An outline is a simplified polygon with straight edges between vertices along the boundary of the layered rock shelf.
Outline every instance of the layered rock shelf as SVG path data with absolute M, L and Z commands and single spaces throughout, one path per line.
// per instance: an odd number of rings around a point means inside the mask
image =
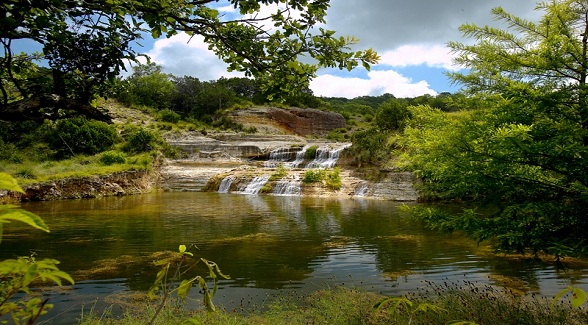
M 307 140 L 302 137 L 278 135 L 251 136 L 226 134 L 213 139 L 201 137 L 186 138 L 168 141 L 182 150 L 188 158 L 180 160 L 170 160 L 161 168 L 162 185 L 166 189 L 180 191 L 215 191 L 221 193 L 288 195 L 336 196 L 353 197 L 367 197 L 398 201 L 414 201 L 418 199 L 418 194 L 414 187 L 415 179 L 411 173 L 403 172 L 383 171 L 378 181 L 365 181 L 351 168 L 340 166 L 341 188 L 337 190 L 330 189 L 324 182 L 308 183 L 303 182 L 304 175 L 308 170 L 331 169 L 338 166 L 339 158 L 352 143 L 343 143 Z M 286 174 L 275 178 L 278 168 Z M 310 148 L 314 149 L 311 158 L 306 152 Z

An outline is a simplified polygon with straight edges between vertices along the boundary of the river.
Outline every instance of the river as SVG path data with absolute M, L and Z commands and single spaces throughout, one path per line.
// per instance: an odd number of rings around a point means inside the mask
M 222 281 L 214 302 L 229 309 L 261 305 L 273 296 L 291 292 L 303 294 L 319 289 L 339 285 L 352 286 L 389 295 L 403 294 L 427 285 L 426 280 L 438 283 L 446 282 L 470 281 L 482 284 L 507 285 L 517 290 L 551 296 L 572 283 L 588 291 L 588 269 L 586 265 L 570 264 L 562 271 L 556 263 L 539 261 L 531 258 L 512 258 L 492 254 L 489 249 L 457 234 L 441 234 L 425 228 L 423 224 L 402 214 L 398 208 L 401 203 L 361 198 L 350 199 L 192 192 L 162 192 L 144 195 L 78 200 L 24 203 L 22 207 L 41 215 L 51 230 L 48 234 L 14 223 L 5 226 L 0 258 L 10 258 L 34 253 L 37 258 L 55 258 L 61 261 L 60 268 L 73 276 L 77 283 L 62 290 L 44 292 L 56 307 L 44 319 L 53 324 L 70 324 L 91 308 L 101 311 L 117 301 L 122 294 L 148 290 L 158 270 L 151 265 L 157 252 L 177 249 L 179 244 L 196 244 L 195 256 L 215 261 L 231 279 Z M 199 299 L 197 291 L 193 290 L 194 298 Z M 115 307 L 113 313 L 121 312 Z

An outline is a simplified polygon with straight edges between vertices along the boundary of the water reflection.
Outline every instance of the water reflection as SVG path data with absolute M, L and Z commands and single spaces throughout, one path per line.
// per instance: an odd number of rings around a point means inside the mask
M 362 199 L 315 198 L 295 196 L 266 196 L 208 193 L 157 193 L 148 195 L 82 200 L 28 203 L 22 206 L 41 215 L 52 231 L 47 234 L 14 224 L 7 225 L 1 248 L 0 259 L 36 253 L 39 258 L 52 257 L 60 260 L 62 269 L 73 274 L 78 281 L 73 291 L 51 297 L 58 310 L 74 304 L 66 313 L 74 319 L 79 316 L 80 304 L 123 290 L 148 290 L 157 270 L 150 263 L 160 251 L 177 249 L 178 244 L 196 244 L 199 248 L 195 255 L 216 261 L 232 279 L 222 282 L 217 302 L 228 305 L 241 303 L 244 296 L 256 297 L 293 289 L 309 292 L 331 283 L 344 283 L 388 294 L 403 293 L 424 285 L 421 281 L 455 281 L 467 279 L 484 283 L 514 285 L 521 290 L 553 295 L 571 281 L 588 291 L 586 266 L 574 266 L 565 273 L 558 271 L 555 265 L 527 259 L 515 260 L 490 254 L 486 249 L 457 235 L 439 234 L 400 214 L 397 203 Z

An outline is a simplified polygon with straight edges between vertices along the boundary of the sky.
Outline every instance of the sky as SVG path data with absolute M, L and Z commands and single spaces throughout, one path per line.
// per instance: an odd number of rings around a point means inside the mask
M 458 29 L 461 24 L 468 23 L 506 27 L 495 22 L 490 12 L 492 8 L 501 6 L 508 12 L 525 19 L 536 21 L 541 17 L 541 13 L 534 10 L 536 2 L 531 0 L 344 0 L 331 0 L 324 28 L 336 30 L 335 36 L 354 36 L 360 40 L 354 50 L 372 48 L 381 56 L 381 60 L 369 72 L 362 68 L 357 68 L 351 71 L 334 69 L 321 69 L 309 86 L 316 96 L 354 98 L 360 96 L 377 96 L 388 92 L 399 98 L 414 97 L 425 94 L 435 95 L 441 92 L 457 92 L 460 86 L 451 84 L 444 72 L 460 69 L 452 64 L 452 55 L 446 46 L 448 41 L 468 42 L 472 40 L 463 38 Z M 152 39 L 148 37 L 141 41 L 142 47 L 135 49 L 151 57 L 152 61 L 162 66 L 165 72 L 178 76 L 186 75 L 196 77 L 203 81 L 214 80 L 223 77 L 243 76 L 238 73 L 226 72 L 227 65 L 214 55 L 200 37 L 189 38 L 186 34 L 181 33 L 170 38 Z M 234 15 L 231 7 L 222 7 L 222 0 L 219 10 L 226 15 Z M 274 12 L 275 8 L 268 8 L 264 12 Z
M 505 28 L 493 20 L 490 9 L 500 6 L 509 12 L 523 18 L 536 21 L 542 15 L 535 10 L 536 3 L 531 0 L 446 0 L 442 1 L 428 0 L 332 0 L 326 19 L 326 28 L 335 30 L 339 36 L 353 35 L 360 40 L 356 49 L 374 48 L 382 58 L 369 72 L 362 68 L 357 68 L 351 71 L 334 69 L 321 69 L 309 86 L 316 96 L 354 98 L 360 96 L 377 96 L 388 92 L 399 98 L 459 91 L 459 85 L 452 84 L 443 73 L 447 71 L 460 70 L 452 63 L 452 55 L 446 46 L 448 41 L 471 42 L 471 40 L 463 38 L 458 29 L 462 23 L 474 23 L 478 25 L 493 25 Z M 178 76 L 189 75 L 205 80 L 216 80 L 222 76 L 229 77 L 241 75 L 226 72 L 226 65 L 215 56 L 199 38 L 193 38 L 189 43 L 186 34 L 180 34 L 170 38 L 144 42 L 143 52 L 150 56 L 154 62 L 163 66 L 164 71 Z

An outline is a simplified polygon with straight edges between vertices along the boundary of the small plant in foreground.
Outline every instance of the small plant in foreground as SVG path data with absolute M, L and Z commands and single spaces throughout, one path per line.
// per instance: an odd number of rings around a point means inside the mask
M 584 304 L 587 300 L 587 295 L 585 291 L 580 288 L 571 286 L 568 286 L 568 287 L 559 292 L 554 298 L 552 302 L 552 306 L 553 305 L 564 296 L 569 293 L 571 293 L 571 304 L 573 308 L 578 308 Z
M 154 262 L 156 266 L 161 266 L 154 283 L 148 292 L 149 299 L 154 299 L 159 298 L 160 302 L 149 324 L 154 324 L 157 317 L 160 313 L 169 298 L 175 293 L 177 296 L 178 303 L 184 303 L 193 284 L 197 283 L 203 296 L 203 303 L 209 312 L 213 312 L 217 310 L 212 300 L 218 289 L 217 283 L 218 275 L 229 280 L 229 276 L 223 274 L 216 263 L 201 258 L 191 265 L 187 263 L 189 258 L 193 257 L 193 253 L 189 252 L 185 245 L 179 245 L 178 251 L 168 258 Z M 208 287 L 206 281 L 202 276 L 198 275 L 188 279 L 184 278 L 187 272 L 201 261 L 208 269 L 210 278 L 214 279 L 212 292 Z M 175 268 L 173 276 L 169 279 L 169 271 L 173 264 Z
M 38 297 L 31 297 L 30 285 L 37 281 L 51 281 L 59 285 L 65 280 L 73 284 L 73 279 L 66 273 L 58 269 L 59 261 L 52 259 L 37 260 L 32 256 L 0 261 L 0 319 L 7 314 L 15 324 L 32 324 L 41 316 L 54 306 L 46 302 L 48 301 Z M 49 229 L 40 217 L 28 211 L 9 205 L 0 205 L 0 240 L 1 240 L 3 224 L 13 221 L 23 222 L 34 228 L 49 232 Z M 24 193 L 14 178 L 7 174 L 0 172 L 0 189 L 4 189 Z
M 413 316 L 419 312 L 426 313 L 430 312 L 439 313 L 446 310 L 432 303 L 422 302 L 418 304 L 404 297 L 394 297 L 390 298 L 387 298 L 377 303 L 374 307 L 376 311 L 386 308 L 393 318 L 397 310 L 405 310 L 409 317 L 408 324 L 412 324 Z

